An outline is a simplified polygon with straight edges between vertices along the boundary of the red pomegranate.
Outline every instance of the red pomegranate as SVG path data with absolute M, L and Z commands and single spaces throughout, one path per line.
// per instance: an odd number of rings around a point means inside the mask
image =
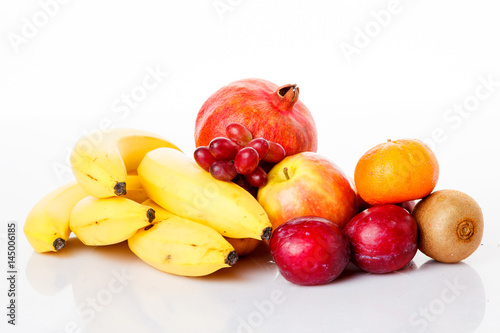
M 299 99 L 299 88 L 294 84 L 289 84 L 279 87 L 275 84 L 262 79 L 246 79 L 233 82 L 223 87 L 209 97 L 207 101 L 203 104 L 197 116 L 195 130 L 195 146 L 207 146 L 214 137 L 226 136 L 225 128 L 228 124 L 234 122 L 244 124 L 252 133 L 254 138 L 261 137 L 281 144 L 285 150 L 287 155 L 291 155 L 306 151 L 317 152 L 317 134 L 315 122 L 306 106 Z

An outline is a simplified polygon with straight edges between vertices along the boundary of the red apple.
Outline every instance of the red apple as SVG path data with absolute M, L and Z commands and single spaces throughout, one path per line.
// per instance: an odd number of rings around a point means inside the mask
M 332 222 L 322 218 L 311 216 L 291 219 L 277 228 L 270 239 L 270 250 L 274 260 L 280 272 L 285 279 L 293 283 L 301 285 L 317 285 L 329 283 L 340 275 L 349 262 L 349 243 L 338 226 Z
M 417 226 L 416 222 L 410 213 L 405 209 L 399 206 L 390 204 L 383 204 L 370 207 L 358 214 L 346 224 L 343 230 L 349 241 L 351 248 L 351 260 L 360 268 L 371 273 L 385 273 L 394 271 L 403 267 L 411 261 L 417 252 Z
M 212 139 L 221 136 L 226 136 L 226 127 L 231 123 L 238 123 L 245 126 L 250 131 L 254 138 L 261 138 L 278 143 L 284 148 L 287 155 L 292 155 L 300 152 L 317 150 L 317 132 L 315 123 L 309 110 L 299 99 L 299 88 L 294 84 L 288 84 L 280 87 L 272 82 L 260 79 L 246 79 L 233 82 L 221 88 L 210 96 L 201 107 L 198 113 L 195 126 L 195 146 L 207 146 Z
M 259 189 L 257 197 L 259 202 L 264 208 L 268 215 L 274 228 L 293 218 L 303 216 L 318 216 L 329 220 L 335 223 L 341 228 L 358 212 L 357 197 L 353 186 L 340 168 L 326 158 L 316 153 L 304 152 L 295 155 L 289 156 L 273 167 L 269 173 L 267 184 Z

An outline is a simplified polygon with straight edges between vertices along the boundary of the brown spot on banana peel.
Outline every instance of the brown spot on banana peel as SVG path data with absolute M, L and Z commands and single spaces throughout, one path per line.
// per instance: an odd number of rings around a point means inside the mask
M 95 181 L 99 181 L 97 179 L 93 177 L 89 174 L 86 174 L 86 176 Z

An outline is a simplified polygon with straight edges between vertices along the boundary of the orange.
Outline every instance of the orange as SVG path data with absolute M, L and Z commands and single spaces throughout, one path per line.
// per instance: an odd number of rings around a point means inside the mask
M 436 156 L 426 144 L 417 139 L 402 139 L 393 141 L 389 140 L 370 149 L 362 156 L 356 165 L 354 179 L 357 190 L 362 199 L 371 205 L 380 204 L 394 204 L 423 198 L 432 192 L 437 182 L 439 174 L 439 168 Z

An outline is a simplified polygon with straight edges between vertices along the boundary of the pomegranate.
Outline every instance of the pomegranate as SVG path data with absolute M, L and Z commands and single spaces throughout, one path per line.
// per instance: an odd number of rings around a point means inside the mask
M 317 152 L 317 134 L 315 122 L 306 106 L 299 99 L 299 88 L 294 84 L 289 84 L 279 87 L 273 83 L 260 79 L 245 79 L 233 82 L 223 87 L 209 97 L 202 106 L 197 116 L 195 128 L 195 141 L 196 147 L 208 145 L 213 138 L 226 136 L 226 126 L 231 123 L 239 123 L 247 127 L 255 138 L 260 137 L 281 144 L 285 150 L 287 155 L 291 155 L 306 151 Z

